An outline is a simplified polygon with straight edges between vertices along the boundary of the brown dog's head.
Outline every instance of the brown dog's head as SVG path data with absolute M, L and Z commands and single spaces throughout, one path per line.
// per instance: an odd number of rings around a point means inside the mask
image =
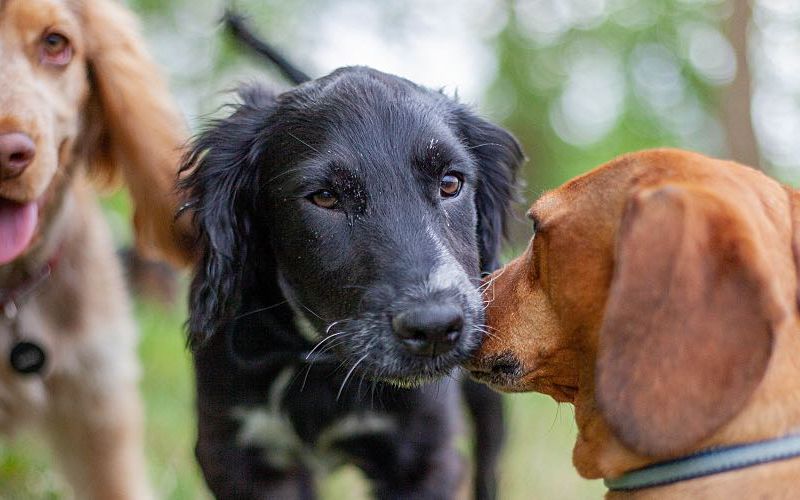
M 78 165 L 86 164 L 93 175 L 106 183 L 122 174 L 135 202 L 138 244 L 145 250 L 154 246 L 178 260 L 184 253 L 173 233 L 174 203 L 169 199 L 185 134 L 182 119 L 172 105 L 168 92 L 137 33 L 131 15 L 113 0 L 0 0 L 0 171 L 0 265 L 10 262 L 27 253 L 44 230 L 50 216 L 57 208 L 61 192 Z
M 659 149 L 617 159 L 542 196 L 529 211 L 536 233 L 525 253 L 491 276 L 486 294 L 489 335 L 470 366 L 475 377 L 502 391 L 540 391 L 562 402 L 575 402 L 579 433 L 574 459 L 581 473 L 589 477 L 613 475 L 633 465 L 686 452 L 715 436 L 750 404 L 770 365 L 778 330 L 794 318 L 796 280 L 793 261 L 791 205 L 789 191 L 752 169 L 686 152 Z

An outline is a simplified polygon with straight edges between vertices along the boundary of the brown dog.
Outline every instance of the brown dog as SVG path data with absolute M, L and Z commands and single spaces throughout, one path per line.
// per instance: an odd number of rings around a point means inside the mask
M 79 498 L 96 499 L 148 498 L 150 494 L 146 479 L 142 437 L 141 406 L 137 391 L 138 371 L 135 330 L 122 273 L 91 182 L 122 176 L 134 200 L 137 243 L 142 250 L 156 249 L 178 261 L 188 259 L 188 252 L 172 223 L 175 206 L 173 187 L 181 146 L 186 136 L 184 125 L 157 70 L 147 54 L 129 12 L 113 0 L 0 0 L 0 275 L 0 434 L 9 434 L 25 424 L 47 436 Z
M 491 276 L 487 293 L 489 335 L 469 367 L 475 377 L 502 391 L 537 391 L 575 405 L 578 436 L 572 459 L 582 477 L 614 479 L 631 470 L 714 447 L 767 440 L 800 431 L 800 331 L 797 301 L 800 196 L 757 171 L 743 166 L 677 150 L 654 150 L 623 156 L 540 197 L 529 211 L 536 233 L 525 253 Z M 794 458 L 626 493 L 642 498 L 787 498 L 800 492 L 800 459 Z

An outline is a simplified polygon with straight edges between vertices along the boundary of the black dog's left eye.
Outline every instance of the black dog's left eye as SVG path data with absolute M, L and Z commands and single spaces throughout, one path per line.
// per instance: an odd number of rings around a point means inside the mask
M 440 196 L 444 198 L 452 198 L 458 195 L 461 190 L 463 182 L 461 175 L 455 172 L 448 172 L 440 179 Z
M 318 206 L 322 208 L 328 209 L 332 209 L 336 206 L 338 202 L 338 197 L 332 192 L 327 190 L 323 190 L 311 194 L 308 198 L 311 202 Z

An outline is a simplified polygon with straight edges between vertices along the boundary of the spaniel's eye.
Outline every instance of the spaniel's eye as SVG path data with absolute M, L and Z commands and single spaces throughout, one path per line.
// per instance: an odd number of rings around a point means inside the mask
M 440 191 L 440 196 L 444 198 L 452 198 L 458 196 L 461 190 L 463 183 L 463 179 L 460 173 L 454 172 L 448 172 L 441 178 L 439 187 Z
M 323 190 L 313 193 L 309 196 L 309 200 L 316 205 L 322 208 L 331 209 L 335 207 L 338 203 L 338 198 L 333 192 L 326 190 Z
M 52 32 L 45 35 L 42 41 L 42 45 L 41 58 L 43 63 L 58 66 L 64 66 L 69 63 L 72 58 L 73 52 L 72 47 L 69 41 L 65 36 L 55 32 Z

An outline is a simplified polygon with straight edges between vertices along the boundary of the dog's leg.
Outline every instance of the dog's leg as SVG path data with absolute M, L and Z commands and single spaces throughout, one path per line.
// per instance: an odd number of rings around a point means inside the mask
M 94 346 L 81 350 L 75 359 L 68 360 L 72 369 L 53 374 L 47 381 L 48 390 L 52 398 L 45 422 L 55 452 L 78 498 L 98 500 L 148 499 L 153 498 L 147 482 L 143 442 L 142 410 L 136 382 L 138 369 L 132 346 L 117 346 L 111 351 L 121 355 L 109 356 L 106 339 L 101 340 L 102 344 L 95 339 Z
M 463 392 L 468 409 L 473 421 L 475 440 L 475 500 L 492 500 L 497 498 L 497 467 L 505 438 L 505 429 L 503 417 L 503 407 L 501 395 L 484 385 L 468 379 L 463 382 Z
M 455 440 L 463 429 L 463 414 L 461 408 L 460 382 L 448 380 L 411 390 L 384 388 L 382 400 L 394 402 L 384 410 L 393 417 L 397 426 L 392 433 L 341 442 L 339 447 L 359 465 L 370 480 L 376 497 L 382 499 L 396 499 L 453 500 L 467 497 L 468 466 L 466 460 L 455 447 Z
M 463 498 L 465 491 L 464 485 L 467 477 L 467 467 L 464 459 L 453 446 L 448 444 L 441 447 L 437 450 L 432 450 L 427 447 L 419 447 L 409 456 L 401 456 L 410 450 L 402 450 L 398 453 L 400 461 L 373 479 L 376 498 L 387 500 L 417 499 L 422 500 L 450 500 Z M 416 460 L 407 460 L 415 455 Z
M 208 487 L 218 500 L 269 500 L 273 499 L 308 500 L 315 498 L 312 478 L 308 471 L 300 467 L 295 467 L 290 470 L 278 471 L 265 465 L 262 456 L 264 450 L 254 447 L 241 447 L 236 439 L 237 423 L 225 418 L 201 413 L 199 421 L 199 437 L 196 448 L 196 455 Z M 227 411 L 220 408 L 222 414 Z
M 281 469 L 269 466 L 265 459 L 265 449 L 243 443 L 240 435 L 243 422 L 235 417 L 243 407 L 256 407 L 266 402 L 271 378 L 266 374 L 240 371 L 230 356 L 226 343 L 225 332 L 213 337 L 195 353 L 195 363 L 198 415 L 198 439 L 195 452 L 206 482 L 216 498 L 220 500 L 270 500 L 274 499 L 305 500 L 315 498 L 314 485 L 310 471 L 300 465 L 289 465 Z

